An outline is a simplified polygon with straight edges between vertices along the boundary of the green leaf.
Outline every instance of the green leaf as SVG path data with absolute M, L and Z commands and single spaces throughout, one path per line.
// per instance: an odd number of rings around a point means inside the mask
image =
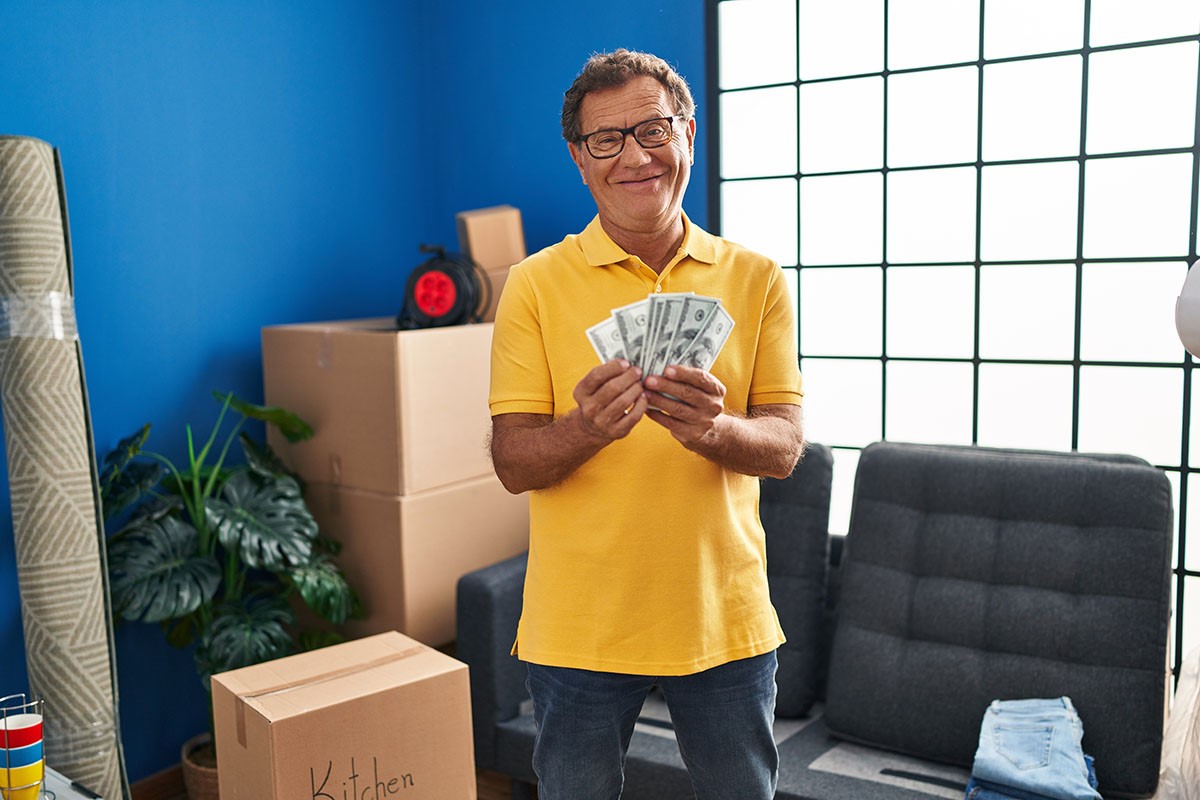
M 174 516 L 167 516 L 157 519 L 147 519 L 126 528 L 108 541 L 108 557 L 114 612 L 128 620 L 152 622 L 174 619 L 188 615 L 213 598 L 221 579 L 221 571 L 216 559 L 198 554 L 198 533 L 194 527 Z
M 165 470 L 162 465 L 133 461 L 141 453 L 150 432 L 150 425 L 146 424 L 137 432 L 123 439 L 104 458 L 99 479 L 102 504 L 106 517 L 113 517 L 135 502 L 142 494 L 155 486 Z
M 339 568 L 333 561 L 321 554 L 315 554 L 311 561 L 294 568 L 290 574 L 293 582 L 305 603 L 320 617 L 336 624 L 344 622 L 354 611 L 357 599 Z
M 238 554 L 247 565 L 278 573 L 307 562 L 312 556 L 312 544 L 318 533 L 318 526 L 305 504 L 296 481 L 288 476 L 277 476 L 266 480 L 248 470 L 232 474 L 222 488 L 221 497 L 208 499 L 205 504 L 210 529 L 215 530 L 223 547 Z
M 313 428 L 296 414 L 280 407 L 256 405 L 240 399 L 230 393 L 213 392 L 213 396 L 220 402 L 224 403 L 228 397 L 231 407 L 245 417 L 265 422 L 275 426 L 291 443 L 306 440 L 313 435 Z
M 195 655 L 197 668 L 205 685 L 212 674 L 255 664 L 287 655 L 295 651 L 295 646 L 286 626 L 294 624 L 294 616 L 285 600 L 279 597 L 262 594 L 249 594 L 238 603 L 230 602 L 217 606 L 212 624 L 202 633 Z
M 270 478 L 280 475 L 290 475 L 303 487 L 302 483 L 296 478 L 273 450 L 266 444 L 261 445 L 243 431 L 238 437 L 240 442 L 248 465 L 252 471 L 265 478 Z

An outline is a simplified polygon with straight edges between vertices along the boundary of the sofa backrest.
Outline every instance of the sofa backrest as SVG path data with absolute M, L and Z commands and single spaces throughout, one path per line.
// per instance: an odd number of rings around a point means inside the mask
M 970 767 L 984 711 L 991 700 L 1070 696 L 1084 724 L 1084 750 L 1093 756 L 1104 796 L 1147 796 L 1155 788 L 1160 752 L 1170 600 L 1171 490 L 1164 474 L 1137 458 L 958 447 L 878 443 L 863 450 L 857 469 L 850 525 L 842 560 L 836 626 L 829 661 L 825 717 L 834 735 L 922 757 Z
M 825 590 L 830 499 L 833 461 L 830 448 L 817 443 L 810 443 L 804 457 L 791 476 L 782 480 L 767 479 L 762 482 L 760 498 L 760 517 L 766 533 L 767 551 L 767 568 L 771 597 L 788 641 L 779 650 L 777 714 L 786 717 L 804 716 L 817 698 L 826 654 Z

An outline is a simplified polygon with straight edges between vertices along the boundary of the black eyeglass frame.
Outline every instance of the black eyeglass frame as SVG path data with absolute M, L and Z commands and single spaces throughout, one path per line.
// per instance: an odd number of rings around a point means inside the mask
M 643 149 L 656 149 L 671 143 L 675 137 L 674 121 L 682 118 L 678 115 L 648 118 L 626 128 L 609 128 L 599 129 L 580 136 L 580 140 L 584 145 L 591 157 L 599 160 L 617 157 L 623 152 L 626 140 L 631 135 Z M 646 124 L 659 121 L 665 122 L 670 134 L 666 141 L 656 144 L 647 145 L 636 135 L 636 130 Z M 597 155 L 592 151 L 589 139 L 594 136 L 603 133 L 621 133 L 621 143 L 614 153 L 603 155 Z

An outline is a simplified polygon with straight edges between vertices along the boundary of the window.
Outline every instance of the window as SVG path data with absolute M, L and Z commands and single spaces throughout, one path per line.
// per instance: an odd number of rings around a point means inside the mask
M 1187 271 L 1197 259 L 1197 83 L 1200 70 L 1200 4 L 1192 0 L 980 0 L 709 0 L 708 140 L 717 156 L 708 191 L 712 228 L 781 262 L 795 293 L 808 434 L 835 451 L 833 531 L 845 532 L 859 449 L 878 439 L 1060 450 L 1124 452 L 1140 456 L 1164 470 L 1173 486 L 1176 514 L 1174 666 L 1200 639 L 1200 409 L 1192 385 L 1193 363 L 1174 334 L 1174 304 Z

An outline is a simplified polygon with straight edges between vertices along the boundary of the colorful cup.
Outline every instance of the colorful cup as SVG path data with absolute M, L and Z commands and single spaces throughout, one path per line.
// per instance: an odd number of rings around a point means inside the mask
M 44 768 L 44 761 L 40 760 L 26 766 L 13 768 L 0 768 L 0 794 L 6 800 L 20 800 L 37 797 L 43 778 Z
M 25 747 L 41 741 L 42 737 L 43 719 L 41 713 L 16 713 L 18 714 L 0 716 L 0 748 L 7 749 L 13 749 Z
M 18 748 L 0 749 L 0 769 L 9 768 L 25 767 L 43 759 L 43 743 L 39 741 L 29 745 Z

